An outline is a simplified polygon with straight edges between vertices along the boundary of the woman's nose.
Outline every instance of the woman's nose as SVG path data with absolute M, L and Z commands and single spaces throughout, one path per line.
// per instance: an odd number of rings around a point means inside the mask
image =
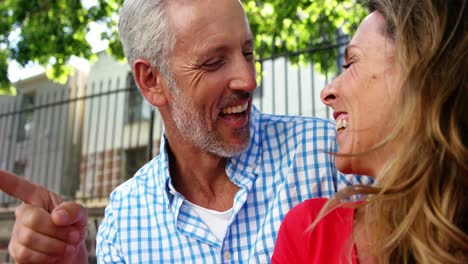
M 322 101 L 325 105 L 330 106 L 334 102 L 336 98 L 335 91 L 333 87 L 333 82 L 331 82 L 322 89 L 320 96 Z

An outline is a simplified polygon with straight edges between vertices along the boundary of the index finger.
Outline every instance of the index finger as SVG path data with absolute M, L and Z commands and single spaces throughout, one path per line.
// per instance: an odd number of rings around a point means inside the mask
M 0 189 L 9 195 L 22 201 L 31 204 L 35 204 L 34 200 L 35 201 L 42 198 L 37 197 L 38 195 L 41 196 L 48 195 L 48 190 L 38 185 L 34 184 L 19 176 L 7 171 L 0 170 Z

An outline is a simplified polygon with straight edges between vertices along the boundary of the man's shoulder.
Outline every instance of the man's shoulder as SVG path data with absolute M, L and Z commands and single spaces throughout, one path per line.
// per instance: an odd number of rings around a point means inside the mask
M 261 124 L 265 126 L 279 124 L 288 124 L 294 126 L 294 125 L 298 126 L 305 125 L 312 125 L 320 128 L 329 129 L 333 129 L 335 124 L 332 120 L 324 118 L 318 117 L 298 116 L 290 115 L 286 115 L 268 114 L 262 113 L 260 116 L 260 120 Z
M 297 137 L 306 136 L 307 138 L 314 137 L 323 137 L 332 139 L 336 136 L 335 123 L 328 119 L 317 117 L 293 116 L 266 114 L 261 114 L 259 121 L 259 128 L 262 132 L 269 135 L 274 134 L 280 134 L 289 137 Z

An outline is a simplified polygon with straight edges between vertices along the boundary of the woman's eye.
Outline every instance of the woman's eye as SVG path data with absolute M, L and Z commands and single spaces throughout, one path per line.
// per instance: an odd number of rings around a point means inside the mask
M 246 59 L 250 59 L 253 58 L 254 53 L 253 50 L 249 50 L 251 51 L 243 52 L 243 54 Z
M 349 63 L 342 65 L 343 70 L 344 69 L 348 69 L 353 63 L 354 62 L 349 62 Z

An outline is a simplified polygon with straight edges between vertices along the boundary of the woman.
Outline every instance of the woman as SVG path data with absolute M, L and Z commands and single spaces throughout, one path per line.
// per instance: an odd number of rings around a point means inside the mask
M 337 169 L 345 173 L 367 174 L 376 178 L 375 186 L 353 186 L 339 192 L 333 200 L 315 199 L 309 200 L 292 209 L 286 217 L 280 229 L 272 263 L 468 263 L 468 86 L 468 5 L 466 0 L 370 0 L 370 16 L 363 21 L 346 50 L 344 71 L 322 91 L 322 102 L 333 108 L 337 126 L 339 152 L 336 158 Z M 363 199 L 358 202 L 348 202 L 355 194 Z

